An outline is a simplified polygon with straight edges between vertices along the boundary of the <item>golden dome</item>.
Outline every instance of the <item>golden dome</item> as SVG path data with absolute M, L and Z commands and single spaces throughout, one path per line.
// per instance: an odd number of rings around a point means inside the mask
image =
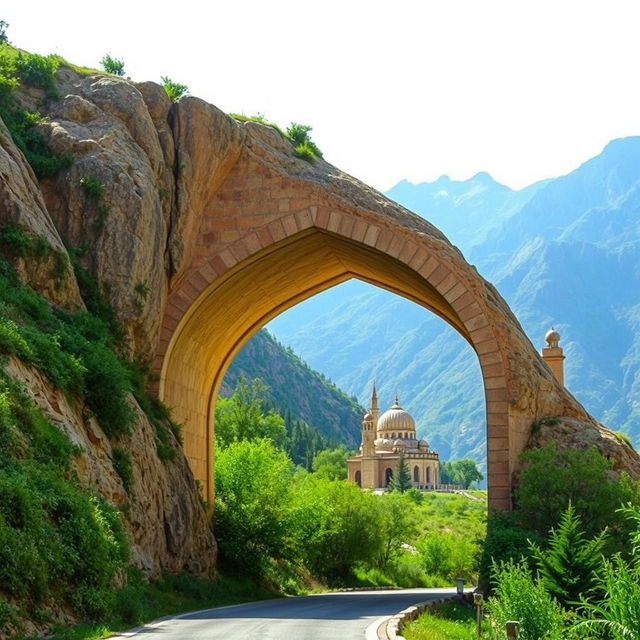
M 377 426 L 378 431 L 406 432 L 410 431 L 413 432 L 416 428 L 415 422 L 411 415 L 399 406 L 397 396 L 394 405 L 380 416 Z

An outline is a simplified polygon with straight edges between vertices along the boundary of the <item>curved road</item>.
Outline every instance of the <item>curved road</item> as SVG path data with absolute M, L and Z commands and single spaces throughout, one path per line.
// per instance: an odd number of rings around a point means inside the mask
M 204 610 L 162 619 L 112 638 L 112 640 L 135 637 L 139 640 L 143 638 L 165 640 L 349 640 L 378 638 L 374 629 L 387 617 L 393 615 L 415 603 L 453 595 L 456 589 L 424 589 L 342 592 L 269 600 Z

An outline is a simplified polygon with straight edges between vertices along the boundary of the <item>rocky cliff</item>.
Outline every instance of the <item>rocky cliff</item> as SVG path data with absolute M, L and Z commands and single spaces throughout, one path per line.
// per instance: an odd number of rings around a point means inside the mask
M 46 116 L 37 127 L 55 155 L 72 154 L 74 163 L 54 176 L 38 179 L 3 123 L 0 128 L 0 227 L 18 229 L 28 238 L 35 238 L 44 249 L 38 252 L 19 251 L 9 241 L 2 244 L 2 255 L 14 264 L 21 279 L 56 307 L 75 311 L 86 307 L 71 263 L 76 262 L 96 278 L 124 333 L 121 350 L 130 360 L 148 360 L 156 340 L 168 281 L 172 273 L 171 243 L 180 244 L 174 229 L 176 194 L 174 138 L 169 124 L 171 104 L 162 88 L 152 83 L 134 84 L 120 79 L 99 74 L 83 76 L 62 65 L 56 74 L 56 98 L 44 89 L 22 84 L 14 94 L 19 108 Z M 73 461 L 81 483 L 122 509 L 132 545 L 134 563 L 155 577 L 164 569 L 175 571 L 188 570 L 200 575 L 213 575 L 216 556 L 215 540 L 191 472 L 173 435 L 169 444 L 176 450 L 175 460 L 160 460 L 156 452 L 156 431 L 132 395 L 129 400 L 137 416 L 131 434 L 112 442 L 81 400 L 56 388 L 38 369 L 12 357 L 6 371 L 23 386 L 48 418 L 62 429 L 83 452 Z M 115 446 L 129 451 L 134 479 L 127 493 L 113 463 Z M 91 183 L 101 188 L 91 192 Z

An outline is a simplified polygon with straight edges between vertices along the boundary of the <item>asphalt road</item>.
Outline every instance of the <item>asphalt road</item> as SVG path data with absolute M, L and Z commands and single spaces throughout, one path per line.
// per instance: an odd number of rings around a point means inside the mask
M 369 627 L 368 637 L 375 638 L 376 623 L 418 602 L 450 596 L 456 589 L 411 589 L 402 590 L 345 592 L 286 598 L 248 603 L 193 612 L 157 621 L 115 637 L 119 639 L 126 638 L 168 640 L 348 640 L 364 639 Z

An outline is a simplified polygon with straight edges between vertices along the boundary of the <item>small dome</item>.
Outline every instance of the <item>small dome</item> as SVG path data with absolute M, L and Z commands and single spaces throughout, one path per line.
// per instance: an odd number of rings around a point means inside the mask
M 419 448 L 421 449 L 425 449 L 425 450 L 429 448 L 429 444 L 428 443 L 425 439 L 421 439 L 418 444 Z
M 561 337 L 559 333 L 552 327 L 545 335 L 545 340 L 549 347 L 558 347 L 558 344 Z
M 368 412 L 364 415 L 363 420 L 363 422 L 371 422 L 373 419 L 372 413 Z
M 393 446 L 404 446 L 405 443 L 404 442 L 402 439 L 396 439 L 393 444 L 395 445 Z
M 394 405 L 380 416 L 377 427 L 378 431 L 415 431 L 416 427 L 415 422 L 411 415 L 399 406 L 397 396 Z

